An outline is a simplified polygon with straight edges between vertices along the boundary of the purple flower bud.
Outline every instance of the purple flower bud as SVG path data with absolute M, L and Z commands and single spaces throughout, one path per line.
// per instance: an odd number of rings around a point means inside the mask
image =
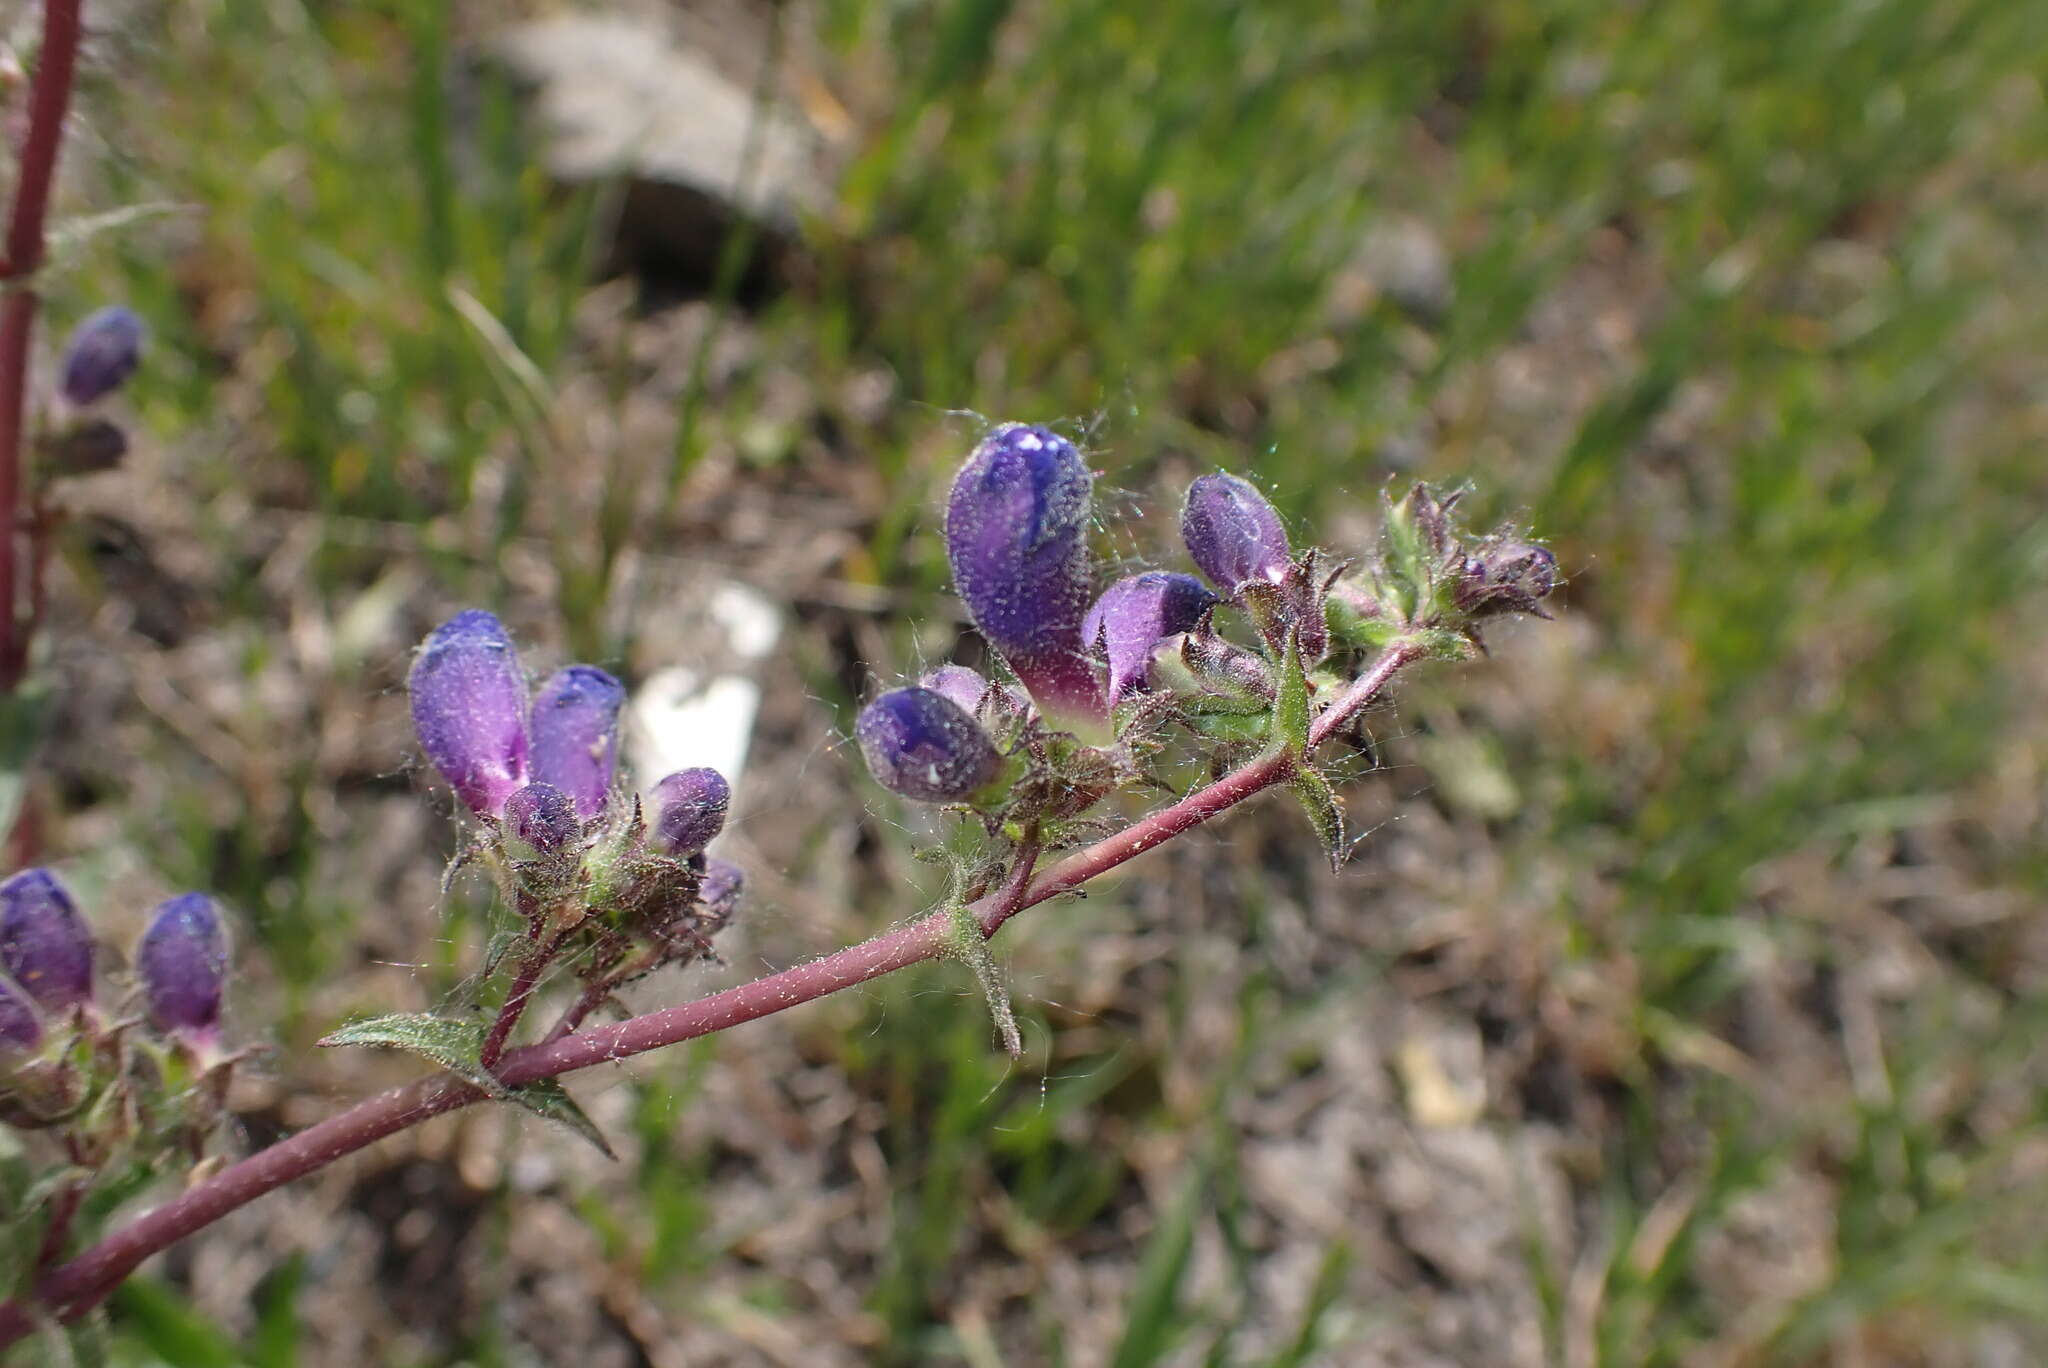
M 147 335 L 145 325 L 132 311 L 120 306 L 109 306 L 92 313 L 76 327 L 67 342 L 63 356 L 60 391 L 67 402 L 80 407 L 92 404 L 119 388 L 136 371 Z
M 945 664 L 926 672 L 919 680 L 919 686 L 939 694 L 955 704 L 971 717 L 976 714 L 990 687 L 989 681 L 976 670 L 956 664 Z
M 1109 666 L 1109 691 L 1112 704 L 1120 702 L 1131 689 L 1142 685 L 1155 648 L 1165 639 L 1192 630 L 1219 599 L 1197 579 L 1186 574 L 1152 571 L 1119 580 L 1098 599 L 1083 622 L 1083 638 L 1091 649 L 1107 659 Z
M 619 681 L 601 669 L 586 665 L 570 665 L 546 679 L 534 698 L 531 722 L 531 774 L 568 794 L 583 818 L 595 817 L 603 811 L 615 771 L 618 740 L 618 718 L 627 694 Z
M 964 800 L 995 778 L 1001 761 L 987 735 L 968 713 L 940 694 L 919 686 L 887 691 L 868 704 L 856 721 L 855 733 L 871 773 L 884 788 L 917 801 L 940 803 Z
M 26 994 L 7 981 L 4 977 L 0 977 L 0 1049 L 31 1049 L 41 1041 L 42 1029 L 38 1015 Z
M 416 734 L 427 755 L 465 804 L 479 814 L 497 816 L 509 796 L 526 782 L 528 768 L 527 692 L 517 653 L 502 623 L 489 612 L 469 609 L 441 625 L 426 640 L 415 659 L 408 682 Z
M 722 924 L 730 919 L 744 890 L 745 879 L 742 869 L 730 862 L 715 858 L 707 859 L 699 884 L 699 898 L 709 914 Z
M 653 787 L 648 798 L 655 815 L 652 824 L 654 845 L 666 853 L 680 858 L 699 853 L 722 830 L 730 800 L 729 784 L 718 771 L 708 768 L 693 768 L 667 775 Z
M 1554 554 L 1542 546 L 1518 541 L 1502 541 L 1486 546 L 1479 554 L 1467 559 L 1455 590 L 1455 600 L 1459 608 L 1479 616 L 1508 613 L 1526 613 L 1544 617 L 1550 616 L 1540 605 L 1558 585 L 1558 566 Z
M 976 627 L 1006 661 L 1050 721 L 1093 736 L 1103 732 L 1106 710 L 1097 677 L 1084 648 L 1080 628 L 1091 597 L 1087 535 L 1092 477 L 1073 445 L 1044 428 L 1012 424 L 996 428 L 977 446 L 955 478 L 949 497 L 945 532 L 956 589 Z
M 1278 582 L 1285 577 L 1292 558 L 1288 540 L 1275 510 L 1252 484 L 1234 475 L 1219 473 L 1198 478 L 1190 487 L 1182 515 L 1182 536 L 1191 556 L 1213 584 L 1226 592 L 1234 592 L 1239 584 L 1260 579 Z
M 204 894 L 189 893 L 164 901 L 154 912 L 136 953 L 136 964 L 152 1021 L 161 1029 L 175 1033 L 209 1037 L 218 1027 L 228 960 L 228 944 L 223 920 L 216 904 Z
M 502 820 L 520 840 L 544 854 L 553 853 L 567 847 L 580 834 L 581 824 L 577 810 L 570 797 L 553 784 L 535 781 L 514 792 L 505 805 Z
M 0 885 L 0 964 L 21 988 L 46 1009 L 58 1012 L 92 997 L 94 942 L 70 895 L 49 871 L 34 867 L 15 874 Z

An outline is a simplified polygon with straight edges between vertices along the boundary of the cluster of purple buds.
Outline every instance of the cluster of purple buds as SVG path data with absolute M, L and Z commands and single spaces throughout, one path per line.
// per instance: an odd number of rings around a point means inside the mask
M 954 664 L 930 671 L 915 687 L 890 689 L 865 706 L 854 732 L 873 777 L 901 797 L 1016 813 L 1015 792 L 1037 781 L 1046 803 L 1065 803 L 1136 776 L 1135 753 L 1119 739 L 1164 717 L 1178 717 L 1202 734 L 1261 740 L 1260 717 L 1326 682 L 1332 621 L 1357 630 L 1341 638 L 1345 647 L 1380 646 L 1405 635 L 1431 651 L 1476 639 L 1473 621 L 1500 612 L 1536 612 L 1556 584 L 1556 563 L 1544 549 L 1502 534 L 1468 545 L 1447 518 L 1451 504 L 1423 485 L 1388 510 L 1387 544 L 1367 568 L 1365 585 L 1338 582 L 1354 566 L 1313 549 L 1297 554 L 1273 505 L 1247 480 L 1225 472 L 1201 476 L 1189 488 L 1180 521 L 1186 551 L 1203 578 L 1169 569 L 1138 572 L 1095 592 L 1088 545 L 1093 477 L 1073 443 L 1042 427 L 1006 423 L 991 430 L 966 458 L 948 494 L 944 531 L 954 583 L 968 616 L 1022 692 Z M 1214 615 L 1227 605 L 1257 634 L 1257 646 L 1237 645 L 1215 630 Z
M 52 424 L 37 437 L 42 468 L 54 475 L 83 475 L 114 468 L 124 457 L 128 447 L 126 432 L 116 423 L 94 412 L 101 402 L 117 392 L 138 369 L 147 340 L 147 328 L 136 314 L 122 306 L 107 306 L 83 319 L 67 340 L 60 360 L 57 393 L 62 402 Z
M 731 795 L 726 779 L 712 769 L 685 769 L 653 784 L 642 804 L 616 784 L 625 690 L 613 676 L 592 665 L 572 664 L 547 677 L 531 694 L 517 650 L 503 624 L 489 612 L 470 609 L 433 630 L 415 656 L 408 680 L 412 718 L 421 748 L 467 808 L 480 819 L 480 839 L 473 850 L 498 874 L 502 888 L 537 937 L 578 933 L 605 944 L 584 963 L 605 965 L 635 937 L 700 946 L 701 935 L 730 919 L 741 882 L 738 871 L 725 865 L 714 882 L 705 848 L 723 829 Z
M 60 1128 L 72 1154 L 101 1157 L 152 1140 L 192 1152 L 212 1130 L 228 1071 L 239 1057 L 221 1050 L 221 1015 L 230 961 L 224 917 L 212 899 L 196 892 L 171 898 L 153 911 L 133 955 L 132 992 L 105 1003 L 98 994 L 98 946 L 72 895 L 49 870 L 31 867 L 0 882 L 0 1121 L 29 1129 Z M 209 1079 L 209 1087 L 194 1093 L 194 1079 Z

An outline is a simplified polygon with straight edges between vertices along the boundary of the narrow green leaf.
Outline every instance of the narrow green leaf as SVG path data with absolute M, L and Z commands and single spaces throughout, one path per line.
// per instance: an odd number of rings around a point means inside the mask
M 617 1156 L 602 1132 L 560 1083 L 553 1079 L 542 1079 L 511 1090 L 509 1100 L 537 1115 L 565 1126 L 597 1148 L 606 1158 L 616 1160 Z
M 1304 764 L 1299 768 L 1292 785 L 1294 791 L 1317 834 L 1334 871 L 1340 869 L 1345 855 L 1345 826 L 1341 807 L 1329 783 L 1320 772 Z
M 1272 715 L 1270 735 L 1276 749 L 1297 760 L 1307 755 L 1310 721 L 1306 672 L 1301 657 L 1297 633 L 1289 631 L 1277 682 L 1277 694 Z
M 30 759 L 39 741 L 49 690 L 39 681 L 25 683 L 15 694 L 0 699 L 0 832 L 11 831 L 19 814 L 26 788 L 26 777 Z
M 124 1329 L 141 1341 L 158 1360 L 175 1368 L 240 1368 L 243 1359 L 232 1341 L 207 1318 L 158 1280 L 137 1277 L 121 1285 L 114 1295 L 114 1303 Z
M 1209 1180 L 1206 1166 L 1199 1166 L 1151 1239 L 1140 1264 L 1127 1315 L 1125 1330 L 1112 1362 L 1112 1368 L 1145 1368 L 1164 1359 L 1187 1326 L 1179 1312 L 1179 1293 L 1190 1259 L 1196 1226 Z
M 331 1033 L 316 1043 L 323 1047 L 359 1045 L 392 1047 L 408 1051 L 455 1073 L 493 1097 L 503 1099 L 509 1095 L 504 1085 L 481 1068 L 479 1061 L 484 1034 L 483 1026 L 417 1013 L 388 1015 L 350 1024 Z

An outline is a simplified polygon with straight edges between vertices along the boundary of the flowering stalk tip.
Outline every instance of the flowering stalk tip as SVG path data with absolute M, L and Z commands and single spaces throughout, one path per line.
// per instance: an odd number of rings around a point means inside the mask
M 856 721 L 855 734 L 872 775 L 884 788 L 915 801 L 941 803 L 964 801 L 994 780 L 1002 765 L 992 742 L 973 717 L 949 699 L 929 689 L 915 686 L 890 690 L 869 703 Z
M 1193 630 L 1219 599 L 1197 579 L 1184 573 L 1153 571 L 1130 576 L 1111 586 L 1093 605 L 1083 623 L 1083 638 L 1091 650 L 1109 662 L 1109 698 L 1113 705 L 1143 684 L 1155 649 L 1167 639 Z
M 74 330 L 66 344 L 61 365 L 60 393 L 74 407 L 87 407 L 117 390 L 137 370 L 148 331 L 139 317 L 126 307 L 108 306 L 88 315 Z
M 93 991 L 94 942 L 68 891 L 47 869 L 34 868 L 23 870 L 0 884 L 0 966 L 28 996 L 46 1010 L 56 1012 L 90 1001 Z
M 658 782 L 648 796 L 654 813 L 652 825 L 654 845 L 666 854 L 680 858 L 699 854 L 723 828 L 730 801 L 730 786 L 716 769 L 701 767 L 672 773 Z
M 619 716 L 626 697 L 624 687 L 609 673 L 589 665 L 570 665 L 550 676 L 536 693 L 532 706 L 530 771 L 535 779 L 551 784 L 569 796 L 581 817 L 596 817 L 605 806 L 616 767 Z
M 955 585 L 973 623 L 1014 672 L 1048 721 L 1092 740 L 1105 737 L 1108 708 L 1083 642 L 1081 626 L 1092 596 L 1087 536 L 1093 478 L 1073 444 L 1044 428 L 1011 423 L 994 429 L 973 451 L 956 476 L 948 500 L 944 532 Z
M 408 681 L 415 732 L 425 753 L 466 805 L 480 815 L 497 816 L 512 793 L 527 782 L 529 751 L 526 686 L 515 648 L 502 623 L 488 611 L 469 610 L 455 616 L 431 633 L 416 656 Z
M 161 1030 L 204 1040 L 218 1031 L 229 955 L 225 924 L 216 903 L 202 893 L 188 893 L 163 902 L 153 913 L 136 953 L 136 964 L 151 1019 Z

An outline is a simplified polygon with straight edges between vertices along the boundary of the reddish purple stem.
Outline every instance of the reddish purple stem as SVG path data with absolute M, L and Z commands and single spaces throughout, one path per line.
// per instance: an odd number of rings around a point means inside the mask
M 70 100 L 81 29 L 80 0 L 45 0 L 43 28 L 30 95 L 29 117 L 0 266 L 0 693 L 13 692 L 27 661 L 27 639 L 18 613 L 23 445 L 25 430 L 28 362 L 37 298 L 29 283 L 45 254 L 45 223 L 60 142 Z
M 73 1319 L 101 1301 L 145 1259 L 263 1194 L 400 1130 L 485 1098 L 480 1089 L 441 1073 L 375 1096 L 228 1167 L 108 1236 L 38 1282 L 37 1301 L 59 1319 Z M 824 997 L 945 952 L 951 914 L 941 911 L 830 955 L 693 1001 L 505 1053 L 497 1077 L 514 1087 L 708 1035 Z M 981 899 L 972 908 L 989 937 L 1014 913 L 1066 893 L 1291 776 L 1293 761 L 1275 751 L 1038 873 L 1020 895 L 1008 887 Z M 1420 651 L 1397 643 L 1316 718 L 1310 740 L 1318 744 L 1352 721 Z M 0 1305 L 0 1350 L 34 1329 L 29 1307 L 17 1301 Z

